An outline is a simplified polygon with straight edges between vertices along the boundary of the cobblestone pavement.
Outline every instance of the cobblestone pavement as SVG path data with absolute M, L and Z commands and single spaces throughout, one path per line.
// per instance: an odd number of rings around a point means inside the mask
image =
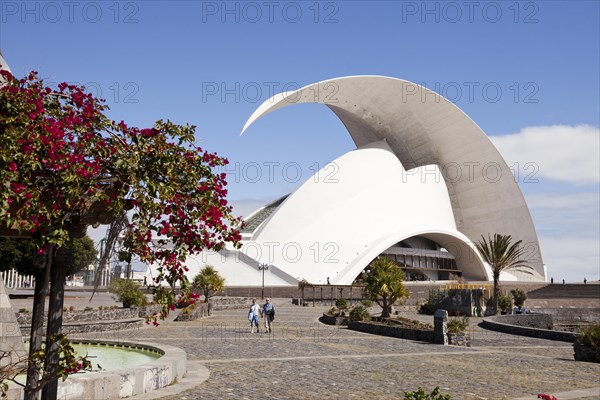
M 162 342 L 185 349 L 190 360 L 202 360 L 210 371 L 210 378 L 193 389 L 164 400 L 227 399 L 346 399 L 350 398 L 391 399 L 403 398 L 403 392 L 423 388 L 429 391 L 438 385 L 455 400 L 484 399 L 509 399 L 542 393 L 558 393 L 600 386 L 600 365 L 573 361 L 572 346 L 568 343 L 516 336 L 483 330 L 472 324 L 473 347 L 442 346 L 400 339 L 375 336 L 320 324 L 317 319 L 328 307 L 304 307 L 292 306 L 289 299 L 274 299 L 277 310 L 275 334 L 250 334 L 245 310 L 223 310 L 206 319 L 188 322 L 165 322 L 159 327 L 119 333 L 120 338 Z M 600 399 L 600 395 L 585 399 Z

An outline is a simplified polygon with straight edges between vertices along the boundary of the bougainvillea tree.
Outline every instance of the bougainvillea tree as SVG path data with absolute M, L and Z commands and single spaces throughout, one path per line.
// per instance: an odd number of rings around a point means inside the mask
M 107 224 L 127 209 L 130 220 L 123 243 L 128 253 L 158 266 L 158 275 L 154 277 L 155 298 L 163 306 L 161 312 L 152 316 L 153 322 L 167 314 L 174 300 L 171 288 L 181 286 L 184 298 L 189 295 L 189 284 L 185 277 L 185 259 L 206 249 L 221 250 L 228 241 L 238 247 L 241 236 L 238 229 L 241 221 L 234 217 L 226 199 L 225 174 L 216 173 L 216 168 L 227 164 L 227 160 L 195 146 L 195 126 L 175 124 L 169 121 L 158 120 L 152 128 L 141 129 L 111 120 L 105 113 L 108 106 L 102 101 L 85 92 L 85 88 L 61 83 L 56 91 L 46 87 L 35 71 L 20 80 L 5 70 L 0 72 L 4 81 L 0 91 L 0 228 L 32 237 L 37 242 L 37 253 L 46 260 L 40 264 L 35 283 L 51 282 L 47 338 L 52 339 L 50 333 L 60 333 L 64 281 L 67 253 L 58 256 L 72 237 L 84 236 L 87 225 Z M 47 353 L 52 352 L 53 342 L 46 344 Z M 168 290 L 160 285 L 165 281 L 170 285 Z M 32 350 L 36 352 L 33 336 L 32 326 Z M 34 316 L 36 306 L 41 300 L 34 300 Z

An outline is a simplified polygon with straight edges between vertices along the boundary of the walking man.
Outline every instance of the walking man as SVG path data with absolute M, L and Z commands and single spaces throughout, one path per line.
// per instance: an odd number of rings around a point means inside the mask
M 268 333 L 272 332 L 274 316 L 275 316 L 275 309 L 273 304 L 271 303 L 270 298 L 266 298 L 262 310 L 262 317 L 264 318 L 264 322 L 266 331 L 266 333 Z

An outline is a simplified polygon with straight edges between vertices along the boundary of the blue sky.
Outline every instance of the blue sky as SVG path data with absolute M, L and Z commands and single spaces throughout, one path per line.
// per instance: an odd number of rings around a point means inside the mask
M 0 49 L 16 75 L 35 69 L 50 82 L 70 81 L 85 84 L 109 102 L 111 117 L 146 127 L 159 117 L 198 125 L 198 141 L 205 147 L 229 158 L 238 174 L 230 174 L 230 199 L 241 214 L 298 186 L 316 165 L 321 166 L 355 147 L 341 124 L 331 112 L 319 105 L 304 105 L 287 108 L 258 121 L 242 138 L 238 135 L 247 118 L 270 94 L 330 78 L 357 74 L 388 75 L 422 84 L 455 101 L 494 141 L 510 165 L 535 162 L 537 182 L 518 181 L 529 203 L 550 275 L 572 281 L 599 279 L 599 240 L 598 133 L 600 109 L 600 1 L 479 2 L 343 1 L 170 1 L 42 2 L 0 1 Z M 261 165 L 266 162 L 278 162 L 272 183 L 262 167 L 262 178 L 252 183 L 253 163 Z M 283 174 L 283 165 L 296 162 L 303 170 L 299 183 Z

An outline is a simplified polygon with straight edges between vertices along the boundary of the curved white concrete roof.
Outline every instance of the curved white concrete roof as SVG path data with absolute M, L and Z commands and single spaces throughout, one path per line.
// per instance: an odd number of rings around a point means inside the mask
M 425 170 L 418 167 L 437 165 L 446 183 L 447 192 L 457 230 L 474 242 L 489 233 L 510 234 L 516 240 L 522 240 L 526 247 L 529 264 L 534 268 L 536 279 L 544 279 L 545 275 L 538 240 L 529 211 L 522 194 L 505 161 L 482 130 L 456 106 L 441 96 L 419 85 L 399 79 L 379 76 L 356 76 L 338 78 L 312 84 L 295 91 L 277 94 L 262 104 L 247 121 L 242 132 L 246 131 L 251 124 L 268 113 L 292 104 L 305 103 L 324 103 L 340 118 L 358 147 L 385 140 L 410 177 L 419 175 Z
M 466 278 L 477 280 L 489 280 L 492 276 L 483 261 L 470 243 L 468 238 L 456 229 L 450 201 L 444 180 L 434 174 L 429 175 L 429 179 L 422 179 L 418 174 L 407 174 L 402 165 L 383 139 L 345 154 L 332 162 L 336 167 L 335 181 L 309 179 L 287 198 L 243 246 L 242 252 L 262 263 L 273 265 L 296 279 L 306 279 L 312 283 L 325 283 L 328 276 L 332 284 L 351 284 L 359 273 L 377 256 L 388 248 L 402 240 L 418 235 L 431 239 L 448 249 L 455 257 Z M 430 172 L 439 172 L 437 166 L 426 166 Z

